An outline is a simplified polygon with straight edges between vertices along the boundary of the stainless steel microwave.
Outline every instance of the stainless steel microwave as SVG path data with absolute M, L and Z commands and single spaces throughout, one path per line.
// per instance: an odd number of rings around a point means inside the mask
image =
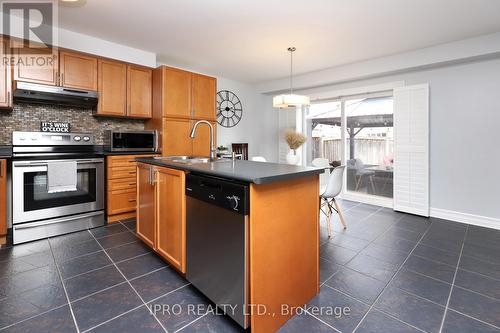
M 154 130 L 132 131 L 117 131 L 107 130 L 105 134 L 105 150 L 116 152 L 158 152 L 158 133 Z

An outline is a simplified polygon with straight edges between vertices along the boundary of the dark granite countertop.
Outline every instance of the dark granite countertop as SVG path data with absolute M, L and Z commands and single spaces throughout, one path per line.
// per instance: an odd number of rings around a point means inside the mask
M 0 145 L 0 158 L 11 158 L 12 156 L 12 146 L 4 146 Z
M 116 152 L 106 151 L 103 146 L 99 145 L 95 145 L 94 150 L 95 154 L 103 156 L 126 155 L 149 155 L 160 154 L 157 152 L 152 152 L 148 151 L 140 152 L 141 151 L 135 152 Z M 12 158 L 12 146 L 10 145 L 0 145 L 0 158 Z
M 125 155 L 149 155 L 160 154 L 157 152 L 134 152 L 116 152 L 106 151 L 102 151 L 101 154 L 105 156 Z
M 204 163 L 181 163 L 163 159 L 145 158 L 136 158 L 137 161 L 159 166 L 189 171 L 195 173 L 199 173 L 212 176 L 245 182 L 259 184 L 263 184 L 320 174 L 324 172 L 324 168 L 316 168 L 274 163 L 246 161 L 247 160 L 237 160 L 223 159 L 212 162 Z

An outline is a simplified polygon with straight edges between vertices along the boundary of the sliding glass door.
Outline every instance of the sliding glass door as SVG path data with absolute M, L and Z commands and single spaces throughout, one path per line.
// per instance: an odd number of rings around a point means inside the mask
M 379 203 L 384 200 L 387 206 L 392 204 L 393 190 L 393 99 L 391 93 L 361 96 L 345 97 L 340 99 L 321 102 L 311 104 L 305 115 L 306 133 L 309 138 L 306 148 L 306 163 L 311 165 L 315 159 L 325 159 L 333 166 L 346 165 L 345 180 L 343 190 L 343 196 L 352 199 L 372 203 Z
M 346 191 L 352 194 L 357 194 L 393 198 L 393 104 L 392 95 L 387 97 L 361 98 L 350 99 L 345 101 L 345 134 L 346 168 Z

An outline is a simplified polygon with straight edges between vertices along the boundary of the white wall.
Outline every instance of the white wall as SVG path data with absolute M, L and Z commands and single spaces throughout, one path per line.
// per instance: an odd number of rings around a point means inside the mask
M 156 54 L 154 53 L 105 40 L 76 32 L 60 28 L 58 28 L 56 34 L 55 46 L 66 48 L 109 58 L 120 60 L 145 66 L 154 67 L 156 64 Z M 23 19 L 16 16 L 9 16 L 14 25 L 21 26 L 22 28 Z M 12 37 L 25 38 L 21 31 L 16 30 L 11 32 Z M 3 28 L 0 24 L 0 32 L 3 33 Z
M 405 72 L 447 65 L 455 63 L 495 57 L 500 56 L 500 32 L 495 33 L 411 51 L 344 65 L 297 75 L 294 78 L 294 85 L 295 89 L 302 88 L 317 87 L 351 81 L 359 80 Z M 264 93 L 273 93 L 288 90 L 288 78 L 280 79 L 262 82 L 257 85 L 257 91 Z
M 382 77 L 382 78 L 358 81 L 308 90 L 308 93 L 332 91 L 382 84 L 388 82 L 404 81 L 406 85 L 430 83 L 430 192 L 431 214 L 438 216 L 451 218 L 471 222 L 478 220 L 487 224 L 500 228 L 500 178 L 496 175 L 500 165 L 500 150 L 498 146 L 500 129 L 500 59 L 493 59 Z
M 245 142 L 249 144 L 249 156 L 263 156 L 269 161 L 277 161 L 278 117 L 277 111 L 268 107 L 267 103 L 271 103 L 268 96 L 257 93 L 254 86 L 244 83 L 219 77 L 217 79 L 217 90 L 228 90 L 234 92 L 242 102 L 243 114 L 241 121 L 235 127 L 227 128 L 217 125 L 217 144 L 230 147 L 232 143 L 243 143 Z

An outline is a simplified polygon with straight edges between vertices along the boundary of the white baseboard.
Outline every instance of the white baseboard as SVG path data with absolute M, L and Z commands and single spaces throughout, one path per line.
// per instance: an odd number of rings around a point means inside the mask
M 478 226 L 500 230 L 500 218 L 495 218 L 471 214 L 438 208 L 430 207 L 430 216 L 432 217 Z M 339 198 L 358 202 L 380 206 L 388 208 L 393 208 L 392 203 L 392 199 L 384 198 L 380 198 L 372 196 L 360 194 L 352 194 L 343 192 L 339 197 Z
M 434 208 L 430 207 L 430 216 L 432 217 L 449 220 L 462 223 L 465 223 L 478 226 L 491 228 L 500 230 L 500 219 L 477 215 L 470 214 L 438 208 Z
M 367 204 L 379 206 L 393 209 L 393 200 L 389 198 L 380 197 L 364 194 L 353 194 L 346 192 L 345 192 L 338 196 L 341 200 L 342 199 L 359 202 Z

